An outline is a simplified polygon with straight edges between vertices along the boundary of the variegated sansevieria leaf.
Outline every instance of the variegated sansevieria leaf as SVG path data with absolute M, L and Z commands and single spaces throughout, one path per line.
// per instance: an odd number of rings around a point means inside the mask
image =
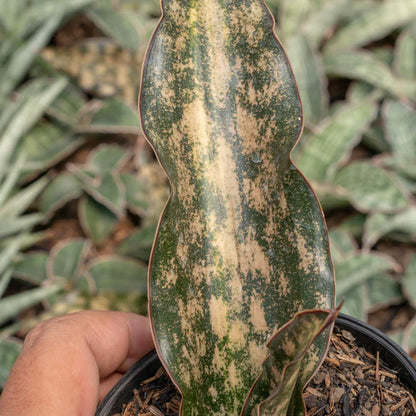
M 150 286 L 150 309 L 158 353 L 183 395 L 181 415 L 238 416 L 267 355 L 267 341 L 298 312 L 308 309 L 330 309 L 334 300 L 333 272 L 328 251 L 328 240 L 322 213 L 311 189 L 290 161 L 289 154 L 302 129 L 302 113 L 297 88 L 287 59 L 273 32 L 273 19 L 262 0 L 165 0 L 162 19 L 149 47 L 144 68 L 141 95 L 141 111 L 143 128 L 170 179 L 171 196 L 159 225 L 158 236 L 153 249 Z M 326 332 L 312 345 L 314 363 L 319 362 L 326 347 Z
M 277 332 L 267 344 L 269 355 L 263 364 L 263 370 L 253 386 L 245 404 L 243 414 L 245 416 L 282 416 L 303 414 L 304 407 L 302 396 L 303 387 L 312 376 L 318 363 L 310 357 L 312 342 L 327 328 L 333 324 L 338 314 L 338 310 L 330 311 L 311 310 L 301 312 Z

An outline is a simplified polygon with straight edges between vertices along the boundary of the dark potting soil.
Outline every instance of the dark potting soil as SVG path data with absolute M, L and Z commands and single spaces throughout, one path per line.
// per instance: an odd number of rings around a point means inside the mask
M 413 393 L 408 390 L 400 381 L 395 372 L 391 370 L 378 357 L 371 354 L 363 348 L 356 345 L 354 336 L 347 331 L 335 328 L 331 341 L 329 352 L 323 364 L 305 390 L 304 397 L 308 416 L 416 416 L 416 401 Z M 112 416 L 177 416 L 182 398 L 164 371 L 161 367 L 153 377 L 145 381 L 134 390 L 132 400 L 124 405 L 123 412 Z

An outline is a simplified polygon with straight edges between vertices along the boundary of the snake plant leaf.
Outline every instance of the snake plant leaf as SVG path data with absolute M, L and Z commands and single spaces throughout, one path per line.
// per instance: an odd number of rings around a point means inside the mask
M 303 106 L 304 116 L 306 125 L 311 125 L 318 124 L 326 115 L 328 108 L 328 103 L 329 99 L 327 91 L 327 81 L 323 63 L 320 55 L 315 52 L 311 47 L 306 36 L 300 35 L 293 35 L 286 39 L 285 44 L 285 48 L 292 66 L 297 82 Z
M 81 266 L 91 247 L 90 241 L 83 239 L 70 239 L 58 243 L 52 249 L 46 265 L 46 270 L 48 278 L 51 280 L 62 278 L 68 281 L 75 281 L 79 276 L 81 272 Z
M 136 260 L 113 255 L 107 255 L 98 257 L 89 263 L 86 268 L 84 277 L 93 285 L 93 291 L 110 291 L 118 293 L 132 293 L 130 292 L 146 293 L 147 287 L 147 267 L 142 263 Z
M 149 47 L 143 74 L 141 109 L 143 128 L 170 180 L 172 192 L 160 223 L 152 258 L 150 288 L 150 308 L 158 353 L 183 395 L 181 415 L 238 415 L 267 355 L 265 345 L 268 339 L 298 312 L 307 309 L 331 309 L 333 305 L 333 273 L 329 256 L 327 235 L 319 205 L 308 184 L 290 162 L 289 155 L 301 131 L 302 115 L 297 89 L 287 59 L 273 32 L 273 19 L 262 0 L 251 0 L 242 2 L 211 0 L 203 1 L 165 0 L 163 17 Z M 326 348 L 326 337 L 321 337 L 314 346 L 316 357 L 321 357 Z
M 377 3 L 373 3 L 372 7 L 367 11 L 358 16 L 338 31 L 325 46 L 327 51 L 335 54 L 344 49 L 351 49 L 355 47 L 367 45 L 376 40 L 381 39 L 396 29 L 401 27 L 415 20 L 416 16 L 416 0 L 387 0 Z
M 98 175 L 103 175 L 108 174 L 114 171 L 119 171 L 123 167 L 127 160 L 130 156 L 127 149 L 117 145 L 104 144 L 97 147 L 90 153 L 85 167 L 89 170 L 88 171 Z
M 382 111 L 385 127 L 386 137 L 390 144 L 395 158 L 416 162 L 416 111 L 410 106 L 404 103 L 397 101 L 385 101 L 383 105 Z
M 82 188 L 80 182 L 75 175 L 69 172 L 63 172 L 54 178 L 48 185 L 41 195 L 39 203 L 39 210 L 44 213 L 50 215 L 62 207 L 68 202 L 81 196 L 82 192 Z
M 404 292 L 411 305 L 416 308 L 416 255 L 413 254 L 410 261 L 405 273 L 404 277 L 402 279 L 402 284 Z
M 416 241 L 416 206 L 411 206 L 401 212 L 396 214 L 389 214 L 377 213 L 369 216 L 366 221 L 365 225 L 365 229 L 363 237 L 363 248 L 368 249 L 375 245 L 379 239 L 393 232 L 396 232 L 413 235 Z
M 20 339 L 10 337 L 5 339 L 0 339 L 0 388 L 4 388 L 10 372 L 23 347 L 23 343 Z
M 377 212 L 393 212 L 398 211 L 407 207 L 409 203 L 408 197 L 391 175 L 386 171 L 366 161 L 357 161 L 349 164 L 345 167 L 338 171 L 334 178 L 333 183 L 344 188 L 347 192 L 350 199 L 351 203 L 358 211 L 370 213 Z
M 48 256 L 47 252 L 39 251 L 32 252 L 26 253 L 14 263 L 13 268 L 13 276 L 18 278 L 29 282 L 36 285 L 40 285 L 47 280 L 46 269 L 46 264 Z
M 400 272 L 400 267 L 393 258 L 385 254 L 377 252 L 372 252 L 368 253 L 358 253 L 354 256 L 338 262 L 335 265 L 335 270 L 337 282 L 337 297 L 339 302 L 342 301 L 343 296 L 350 290 L 358 285 L 367 281 L 374 276 L 380 273 L 388 271 Z
M 121 46 L 133 52 L 137 51 L 139 46 L 139 41 L 137 32 L 134 25 L 131 22 L 124 14 L 112 8 L 96 7 L 98 8 L 90 8 L 87 12 L 88 17 L 107 35 L 114 40 Z
M 400 76 L 404 78 L 416 78 L 416 25 L 412 24 L 405 30 L 401 34 L 396 42 L 395 51 L 394 49 L 395 55 L 394 68 L 396 73 Z
M 416 80 L 412 80 L 396 76 L 389 67 L 381 60 L 376 57 L 372 52 L 363 50 L 359 51 L 343 51 L 335 53 L 324 53 L 324 63 L 328 76 L 335 76 L 367 82 L 399 98 L 408 97 L 414 101 L 416 100 Z
M 136 231 L 132 233 L 124 240 L 119 244 L 116 250 L 116 253 L 123 256 L 135 258 L 146 262 L 149 260 L 152 247 L 157 228 L 155 224 L 151 224 L 146 226 L 141 227 Z
M 307 179 L 311 181 L 324 182 L 332 179 L 337 169 L 342 163 L 347 161 L 353 149 L 359 141 L 364 133 L 377 115 L 378 107 L 377 103 L 373 100 L 366 100 L 359 103 L 348 104 L 339 109 L 336 113 L 322 122 L 317 128 L 317 133 L 311 137 L 302 147 L 296 156 L 295 162 Z
M 244 406 L 242 416 L 285 416 L 289 414 L 303 414 L 304 407 L 302 397 L 303 388 L 316 369 L 316 365 L 311 365 L 309 359 L 310 349 L 314 339 L 335 321 L 338 312 L 318 311 L 304 311 L 298 314 L 278 331 L 267 344 L 269 355 L 263 364 L 263 370 L 253 386 Z M 299 383 L 301 388 L 296 388 Z
M 78 214 L 80 221 L 80 223 L 84 231 L 92 240 L 95 244 L 99 244 L 109 237 L 114 230 L 118 222 L 117 216 L 111 211 L 101 204 L 97 202 L 91 197 L 85 197 L 81 199 L 78 208 Z

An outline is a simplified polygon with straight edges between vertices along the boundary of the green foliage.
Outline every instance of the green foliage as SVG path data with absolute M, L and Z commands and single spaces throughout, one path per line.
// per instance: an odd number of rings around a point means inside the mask
M 416 229 L 415 205 L 416 183 L 415 159 L 416 155 L 415 114 L 416 96 L 416 36 L 414 20 L 416 11 L 416 2 L 412 0 L 384 0 L 380 1 L 344 0 L 295 1 L 269 1 L 278 23 L 275 31 L 292 57 L 295 76 L 299 78 L 300 95 L 305 103 L 306 126 L 303 136 L 293 154 L 294 162 L 314 185 L 330 223 L 335 225 L 330 230 L 330 242 L 336 270 L 338 297 L 345 297 L 343 311 L 366 320 L 370 312 L 389 305 L 407 301 L 413 304 L 410 295 L 414 278 L 411 265 L 408 269 L 398 266 L 408 262 L 407 253 L 415 253 Z M 414 323 L 405 330 L 407 341 L 415 327 Z M 301 61 L 307 56 L 305 51 L 314 55 L 305 64 Z M 405 346 L 410 347 L 409 341 L 403 342 Z M 403 250 L 394 250 L 398 244 Z M 305 83 L 305 71 L 309 75 Z M 338 219 L 341 213 L 343 223 Z M 345 94 L 347 80 L 349 85 Z
M 167 199 L 166 180 L 143 142 L 134 140 L 140 131 L 137 109 L 137 97 L 140 85 L 140 69 L 147 40 L 157 23 L 160 10 L 159 0 L 36 0 L 0 0 L 0 292 L 3 296 L 13 278 L 30 286 L 26 296 L 10 299 L 16 313 L 41 301 L 49 316 L 70 310 L 74 307 L 90 307 L 103 296 L 107 297 L 103 307 L 126 307 L 123 302 L 137 310 L 137 302 L 128 300 L 125 294 L 117 294 L 117 302 L 110 301 L 110 288 L 121 293 L 133 289 L 142 297 L 143 279 L 134 287 L 133 273 L 143 274 L 143 264 L 131 263 L 132 258 L 144 262 L 148 260 L 158 219 Z M 339 287 L 345 299 L 343 311 L 367 319 L 370 312 L 405 301 L 416 308 L 414 292 L 414 259 L 410 263 L 405 253 L 415 253 L 416 235 L 416 135 L 416 33 L 414 0 L 266 0 L 277 19 L 276 31 L 291 60 L 304 106 L 305 131 L 293 155 L 294 162 L 314 185 L 330 224 L 330 241 Z M 107 38 L 76 39 L 66 44 L 50 40 L 69 20 L 85 14 Z M 14 338 L 0 341 L 0 384 L 5 382 L 10 366 L 21 348 Z M 414 320 L 396 337 L 409 349 L 416 348 L 416 324 Z M 75 232 L 68 237 L 55 229 L 62 217 L 74 220 L 67 227 Z M 32 324 L 15 316 L 7 318 L 16 323 L 7 333 Z M 129 273 L 122 276 L 121 269 L 126 259 Z M 97 269 L 105 276 L 95 282 Z M 111 274 L 120 276 L 120 284 Z

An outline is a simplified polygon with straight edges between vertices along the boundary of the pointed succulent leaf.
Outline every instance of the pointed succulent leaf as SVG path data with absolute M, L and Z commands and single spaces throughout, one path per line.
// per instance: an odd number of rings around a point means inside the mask
M 346 97 L 346 101 L 350 102 L 359 101 L 363 101 L 370 93 L 374 91 L 374 86 L 365 82 L 361 82 L 359 81 L 357 82 L 352 82 L 347 91 Z
M 350 290 L 356 286 L 358 286 L 379 273 L 387 271 L 400 271 L 400 266 L 390 256 L 377 252 L 373 252 L 369 253 L 358 253 L 354 256 L 338 262 L 335 265 L 335 269 L 337 281 L 337 293 L 338 301 L 341 301 L 343 296 Z
M 416 78 L 416 24 L 413 24 L 403 31 L 396 42 L 395 51 L 395 59 L 394 64 L 395 72 L 400 76 L 404 78 Z
M 327 44 L 326 49 L 332 52 L 337 52 L 344 49 L 351 49 L 354 47 L 366 45 L 376 40 L 383 38 L 396 29 L 406 25 L 416 19 L 416 0 L 386 0 L 382 2 L 373 3 L 373 6 L 366 12 L 362 13 L 338 31 Z
M 416 111 L 410 105 L 397 101 L 385 101 L 383 105 L 382 111 L 385 127 L 386 137 L 390 144 L 394 155 L 396 158 L 410 161 L 416 163 Z
M 381 238 L 393 232 L 396 232 L 413 235 L 416 240 L 416 206 L 410 206 L 410 207 L 397 214 L 389 214 L 377 213 L 369 216 L 365 224 L 365 229 L 363 239 L 363 244 L 364 248 L 371 248 Z
M 62 278 L 68 281 L 73 281 L 78 278 L 81 270 L 81 266 L 90 248 L 90 243 L 88 240 L 80 239 L 69 239 L 61 242 L 55 245 L 52 249 L 46 265 L 47 277 L 52 280 L 58 278 Z
M 384 153 L 391 152 L 391 148 L 390 144 L 387 139 L 381 126 L 377 125 L 373 125 L 366 131 L 363 137 L 362 143 L 370 149 L 378 153 Z
M 116 250 L 117 254 L 134 258 L 144 261 L 148 261 L 149 260 L 155 234 L 157 228 L 155 224 L 151 224 L 140 228 L 136 231 L 132 233 L 124 240 L 120 243 Z
M 403 299 L 403 297 L 400 285 L 387 273 L 378 273 L 374 277 L 368 280 L 367 284 L 367 288 L 369 307 L 372 310 L 376 310 L 387 307 L 387 306 L 400 303 Z
M 34 214 L 29 214 L 24 216 L 12 218 L 6 218 L 0 221 L 0 238 L 8 237 L 16 234 L 22 232 L 31 230 L 35 225 L 40 223 L 45 217 L 43 214 L 36 213 Z
M 55 177 L 48 185 L 40 197 L 39 207 L 40 211 L 48 214 L 52 214 L 57 210 L 62 207 L 68 202 L 81 196 L 82 192 L 82 188 L 80 182 L 75 175 L 69 172 L 64 172 Z
M 19 152 L 16 162 L 12 165 L 9 171 L 5 177 L 3 182 L 0 182 L 0 208 L 10 195 L 15 188 L 17 184 L 25 163 L 26 161 L 26 156 L 23 152 Z
M 46 264 L 48 256 L 47 252 L 39 251 L 33 252 L 25 253 L 20 259 L 16 261 L 13 267 L 13 275 L 18 278 L 29 282 L 34 284 L 39 285 L 44 282 L 47 278 L 46 271 Z
M 0 102 L 5 99 L 8 95 L 24 77 L 33 61 L 39 52 L 48 42 L 61 23 L 61 16 L 53 17 L 37 30 L 37 32 L 26 42 L 16 50 L 13 53 L 12 58 L 8 59 L 6 63 L 2 63 L 2 67 L 0 71 Z
M 305 122 L 307 126 L 317 124 L 324 118 L 328 110 L 328 103 L 329 99 L 327 91 L 327 81 L 323 63 L 320 55 L 315 52 L 311 47 L 306 36 L 300 35 L 293 35 L 286 39 L 285 43 L 285 47 L 293 69 L 297 82 L 303 106 Z
M 126 162 L 130 156 L 127 149 L 117 145 L 101 145 L 94 149 L 90 154 L 87 161 L 85 166 L 88 170 L 88 171 L 98 175 L 104 175 L 110 173 L 114 171 L 118 171 Z
M 335 264 L 340 261 L 346 258 L 354 255 L 358 250 L 357 243 L 349 232 L 344 229 L 338 228 L 332 228 L 329 230 L 329 234 L 331 253 L 333 259 Z
M 79 210 L 79 216 L 81 225 L 84 231 L 92 240 L 95 244 L 99 244 L 109 237 L 114 230 L 118 222 L 117 216 L 111 211 L 101 204 L 97 202 L 91 197 L 85 197 L 81 199 L 78 210 Z
M 60 17 L 62 18 L 77 12 L 83 9 L 95 0 L 61 0 L 57 2 L 53 0 L 41 0 L 43 1 L 30 2 L 30 8 L 27 3 L 26 6 L 21 12 L 14 28 L 14 33 L 18 33 L 19 37 L 15 40 L 21 39 L 27 36 L 37 28 L 42 26 L 52 18 L 56 17 Z
M 332 185 L 333 184 L 312 181 L 311 182 L 321 204 L 322 208 L 326 211 L 347 207 L 349 206 L 349 200 L 347 192 L 341 187 Z
M 128 293 L 135 292 L 146 293 L 147 287 L 147 267 L 136 260 L 113 255 L 99 257 L 88 264 L 85 271 L 85 277 L 92 283 L 95 290 L 104 291 L 110 291 L 118 293 Z
M 113 8 L 106 8 L 97 8 L 89 9 L 87 13 L 88 17 L 107 35 L 123 47 L 134 52 L 138 50 L 139 42 L 138 35 L 134 25 L 132 23 L 126 16 Z
M 141 97 L 141 110 L 143 127 L 170 179 L 172 193 L 161 220 L 152 257 L 150 288 L 150 310 L 159 355 L 183 394 L 182 416 L 240 415 L 245 398 L 259 373 L 266 354 L 264 346 L 267 340 L 299 311 L 307 309 L 330 309 L 333 305 L 333 274 L 329 257 L 327 236 L 320 208 L 309 186 L 290 162 L 289 155 L 301 131 L 302 116 L 297 89 L 287 59 L 273 33 L 273 21 L 262 0 L 251 0 L 242 2 L 165 0 L 163 17 L 149 47 L 144 70 Z M 325 351 L 326 344 L 321 339 L 315 344 L 317 364 Z
M 343 313 L 364 321 L 368 321 L 368 310 L 369 306 L 368 295 L 365 285 L 360 284 L 353 287 L 344 293 L 342 300 L 344 301 L 342 309 Z
M 316 10 L 319 3 L 324 3 L 320 0 L 280 0 L 278 17 L 279 25 L 279 34 L 284 41 L 289 37 L 299 32 L 299 28 L 303 23 L 312 11 Z
M 23 342 L 19 339 L 9 337 L 11 338 L 0 339 L 0 388 L 4 388 L 10 372 L 23 347 Z
M 18 112 L 10 119 L 8 124 L 1 133 L 0 150 L 0 179 L 6 169 L 11 156 L 22 138 L 38 121 L 42 117 L 49 106 L 59 95 L 63 90 L 68 81 L 62 79 L 45 81 L 45 79 L 40 79 L 33 82 L 39 89 L 37 94 L 27 97 Z
M 72 127 L 78 124 L 79 120 L 79 114 L 85 105 L 86 101 L 85 95 L 77 88 L 71 84 L 64 91 L 54 102 L 52 106 L 48 108 L 47 113 L 52 117 L 68 127 Z
M 403 332 L 403 338 L 400 343 L 401 343 L 403 349 L 409 353 L 413 353 L 416 349 L 416 318 L 413 318 L 405 328 Z
M 102 103 L 101 107 L 91 115 L 89 120 L 79 127 L 79 131 L 84 132 L 106 134 L 141 134 L 140 123 L 138 116 L 131 106 L 116 99 L 108 99 Z
M 19 151 L 24 152 L 27 156 L 27 161 L 25 165 L 25 172 L 29 177 L 50 167 L 55 165 L 84 144 L 85 140 L 83 137 L 75 135 L 67 129 L 51 123 L 43 122 L 33 127 L 23 138 L 19 146 Z
M 378 108 L 377 103 L 373 100 L 368 100 L 358 103 L 348 104 L 339 109 L 335 114 L 323 121 L 317 129 L 317 133 L 310 138 L 296 155 L 295 162 L 299 168 L 308 180 L 322 182 L 329 180 L 333 177 L 335 172 L 340 165 L 348 160 L 352 150 L 361 138 L 363 133 L 369 126 L 376 116 Z
M 350 0 L 330 0 L 328 1 L 324 1 L 322 5 L 315 8 L 301 24 L 299 28 L 307 38 L 313 48 L 319 48 L 322 42 L 327 35 L 327 34 L 332 32 L 339 21 L 346 13 L 350 5 Z
M 335 76 L 357 80 L 366 82 L 384 90 L 390 94 L 399 97 L 408 97 L 414 101 L 416 100 L 416 80 L 412 80 L 398 77 L 392 71 L 384 62 L 376 57 L 372 52 L 362 50 L 360 51 L 349 51 L 334 53 L 324 53 L 324 62 L 327 74 L 330 76 Z
M 402 279 L 402 283 L 405 294 L 410 304 L 414 307 L 416 307 L 416 255 L 413 254 L 410 261 L 405 273 L 404 277 Z
M 29 290 L 15 295 L 9 296 L 0 300 L 0 324 L 3 324 L 21 312 L 60 292 L 63 288 L 59 285 L 52 285 L 50 286 Z
M 151 202 L 151 198 L 148 197 L 152 193 L 152 189 L 148 186 L 136 175 L 128 173 L 123 173 L 120 177 L 125 189 L 126 200 L 129 210 L 142 216 L 142 215 L 146 216 L 146 214 L 149 210 L 149 206 Z
M 314 353 L 312 346 L 313 342 L 323 331 L 334 323 L 338 312 L 316 311 L 304 311 L 296 315 L 294 319 L 289 322 L 277 332 L 267 344 L 269 355 L 263 364 L 262 372 L 253 386 L 245 403 L 242 416 L 285 416 L 289 414 L 302 414 L 304 406 L 302 396 L 303 388 L 316 369 L 318 363 L 312 358 Z
M 384 170 L 366 161 L 357 161 L 349 164 L 344 168 L 337 172 L 334 178 L 333 183 L 345 189 L 352 204 L 358 210 L 364 212 L 393 212 L 407 207 L 409 202 L 408 197 L 399 184 Z
M 120 178 L 117 174 L 111 173 L 112 174 L 107 174 L 101 177 L 95 188 L 94 181 L 84 184 L 84 188 L 97 202 L 101 203 L 113 212 L 120 218 L 125 215 L 125 196 L 123 187 Z
M 0 222 L 6 221 L 12 219 L 10 218 L 15 218 L 23 212 L 33 203 L 35 199 L 46 186 L 48 182 L 48 177 L 43 177 L 26 187 L 22 189 L 17 193 L 10 198 L 0 209 Z

